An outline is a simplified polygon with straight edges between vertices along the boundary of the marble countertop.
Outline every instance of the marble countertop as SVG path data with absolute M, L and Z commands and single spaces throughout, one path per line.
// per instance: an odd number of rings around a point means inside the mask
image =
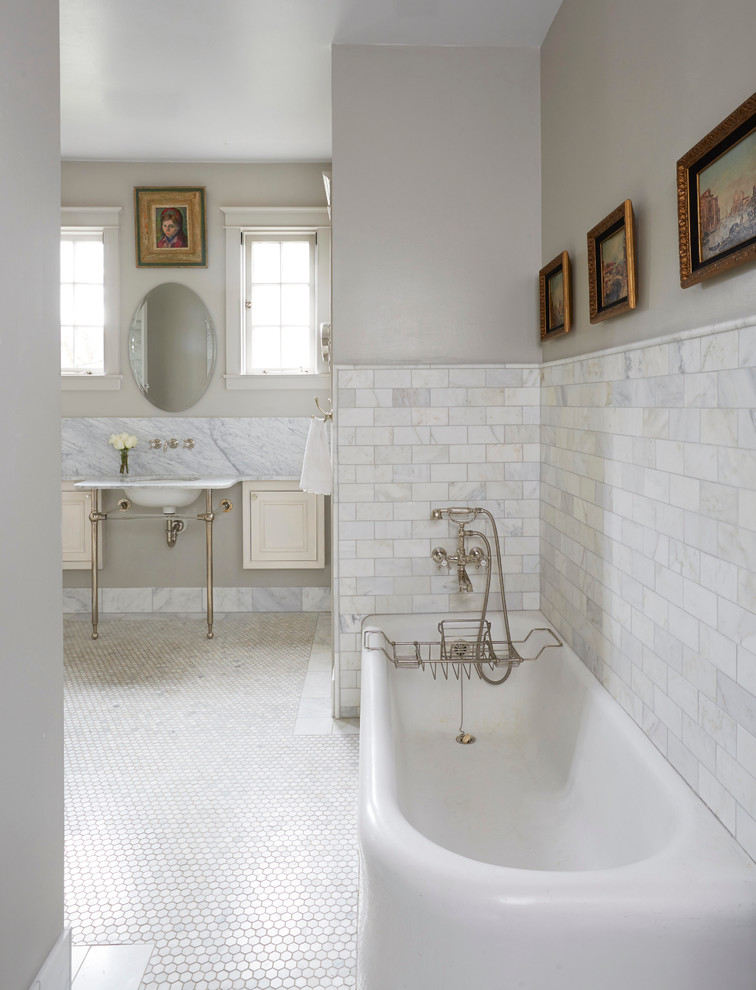
M 77 481 L 73 487 L 80 489 L 123 489 L 131 487 L 151 487 L 160 488 L 167 487 L 183 489 L 226 489 L 241 481 L 238 477 L 226 477 L 220 478 L 153 476 L 120 476 L 114 477 L 100 478 Z

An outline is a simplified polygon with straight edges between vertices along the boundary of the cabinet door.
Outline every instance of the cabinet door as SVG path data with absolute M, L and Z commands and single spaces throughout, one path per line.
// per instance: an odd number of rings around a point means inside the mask
M 252 482 L 243 484 L 243 520 L 244 542 L 243 568 L 321 568 L 325 565 L 324 542 L 324 501 L 322 496 L 291 489 L 267 490 Z
M 75 490 L 70 487 L 64 487 L 62 491 L 62 565 L 64 569 L 83 569 L 91 567 L 91 527 L 89 519 L 91 496 L 88 491 Z

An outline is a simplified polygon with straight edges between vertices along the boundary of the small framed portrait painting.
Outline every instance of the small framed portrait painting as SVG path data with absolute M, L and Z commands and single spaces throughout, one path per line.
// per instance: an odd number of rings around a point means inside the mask
M 206 236 L 205 187 L 195 188 L 180 187 L 168 188 L 135 187 L 136 259 L 137 267 L 207 267 Z

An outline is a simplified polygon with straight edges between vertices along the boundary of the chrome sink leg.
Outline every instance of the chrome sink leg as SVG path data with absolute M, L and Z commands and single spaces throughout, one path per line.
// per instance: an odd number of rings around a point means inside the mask
M 206 522 L 206 591 L 207 613 L 207 638 L 211 640 L 214 636 L 213 629 L 213 529 L 214 514 L 212 508 L 212 489 L 206 489 L 206 512 L 198 517 Z
M 92 639 L 98 639 L 99 604 L 98 581 L 99 535 L 99 528 L 100 522 L 106 519 L 107 515 L 100 511 L 100 499 L 101 493 L 99 489 L 91 489 L 91 507 L 89 516 L 91 527 L 91 605 Z

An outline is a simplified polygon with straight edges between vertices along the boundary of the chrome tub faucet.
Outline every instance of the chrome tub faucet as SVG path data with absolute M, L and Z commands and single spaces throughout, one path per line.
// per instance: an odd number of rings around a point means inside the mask
M 474 589 L 466 568 L 469 563 L 479 568 L 488 566 L 488 560 L 483 550 L 479 547 L 473 547 L 466 551 L 465 542 L 467 537 L 481 535 L 475 532 L 470 534 L 464 528 L 475 519 L 475 514 L 466 509 L 452 510 L 433 509 L 432 514 L 432 519 L 441 519 L 443 514 L 447 513 L 451 521 L 457 524 L 458 529 L 457 538 L 457 552 L 453 555 L 448 554 L 442 547 L 436 547 L 431 554 L 432 558 L 437 564 L 439 568 L 444 567 L 450 569 L 452 564 L 456 565 L 459 588 L 460 592 L 472 592 Z M 465 518 L 460 518 L 461 513 L 465 513 Z

